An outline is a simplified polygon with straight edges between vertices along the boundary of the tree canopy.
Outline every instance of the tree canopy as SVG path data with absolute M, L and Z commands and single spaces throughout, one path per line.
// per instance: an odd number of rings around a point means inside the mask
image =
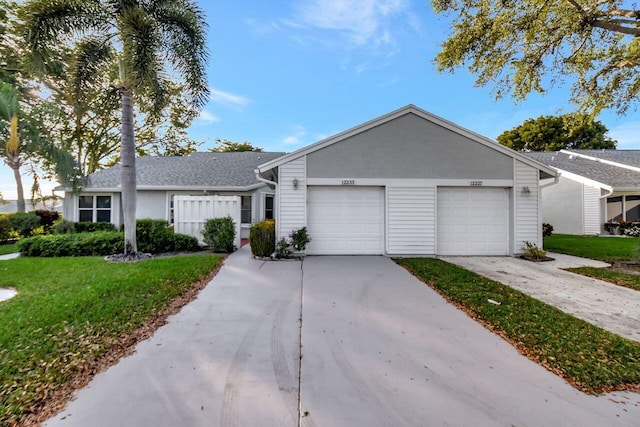
M 640 91 L 640 38 L 640 11 L 634 2 L 622 0 L 575 0 L 559 1 L 537 0 L 524 1 L 512 0 L 431 0 L 435 11 L 453 16 L 453 29 L 435 60 L 440 71 L 452 71 L 464 65 L 477 77 L 476 84 L 482 86 L 493 84 L 496 98 L 509 94 L 517 100 L 522 100 L 532 91 L 543 93 L 547 88 L 572 80 L 571 100 L 583 110 L 591 112 L 594 117 L 602 109 L 613 108 L 619 114 L 625 114 L 631 108 L 635 109 Z
M 616 149 L 617 142 L 606 135 L 608 129 L 599 121 L 594 121 L 589 115 L 572 113 L 559 116 L 541 116 L 535 119 L 527 119 L 520 125 L 499 135 L 497 139 L 499 143 L 518 151 L 557 151 L 563 149 Z
M 247 152 L 245 151 L 261 152 L 264 150 L 259 147 L 254 147 L 251 143 L 247 141 L 241 142 L 235 142 L 225 139 L 216 138 L 216 147 L 210 148 L 209 151 L 212 152 Z

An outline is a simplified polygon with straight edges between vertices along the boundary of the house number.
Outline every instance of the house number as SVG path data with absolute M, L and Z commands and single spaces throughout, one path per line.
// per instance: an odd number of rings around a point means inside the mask
M 341 183 L 343 185 L 355 185 L 355 180 L 351 179 L 345 179 L 347 180 L 342 180 Z
M 484 181 L 470 181 L 470 186 L 482 186 L 483 182 Z

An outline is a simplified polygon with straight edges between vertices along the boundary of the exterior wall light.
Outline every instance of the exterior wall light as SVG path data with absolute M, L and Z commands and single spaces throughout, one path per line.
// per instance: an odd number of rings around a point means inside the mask
M 293 181 L 293 186 L 294 190 L 297 190 L 298 188 L 299 182 L 297 178 L 294 178 Z
M 523 186 L 522 189 L 522 194 L 526 196 L 528 196 L 531 192 L 530 188 L 527 186 Z

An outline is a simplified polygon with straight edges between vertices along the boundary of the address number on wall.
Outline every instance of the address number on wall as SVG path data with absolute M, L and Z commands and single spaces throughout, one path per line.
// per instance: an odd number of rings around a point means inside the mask
M 483 185 L 483 181 L 470 181 L 470 186 L 481 186 Z
M 343 185 L 355 185 L 355 180 L 351 179 L 344 179 L 346 180 L 342 180 L 341 183 Z

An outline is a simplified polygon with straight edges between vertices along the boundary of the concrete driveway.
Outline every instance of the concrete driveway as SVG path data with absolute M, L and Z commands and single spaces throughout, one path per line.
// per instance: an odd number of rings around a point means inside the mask
M 304 261 L 262 262 L 251 259 L 246 247 L 230 256 L 218 275 L 201 294 L 149 340 L 138 345 L 136 352 L 94 379 L 65 410 L 45 423 L 49 426 L 411 426 L 451 425 L 462 426 L 636 425 L 640 415 L 640 394 L 617 393 L 596 397 L 578 392 L 559 378 L 520 355 L 508 344 L 473 321 L 393 262 L 384 257 L 308 257 Z
M 551 253 L 548 255 L 556 260 L 548 262 L 536 263 L 517 258 L 505 257 L 443 257 L 442 259 L 514 288 L 595 325 L 635 341 L 640 341 L 640 292 L 563 270 L 567 268 L 586 267 L 609 267 L 608 263 L 562 254 Z

